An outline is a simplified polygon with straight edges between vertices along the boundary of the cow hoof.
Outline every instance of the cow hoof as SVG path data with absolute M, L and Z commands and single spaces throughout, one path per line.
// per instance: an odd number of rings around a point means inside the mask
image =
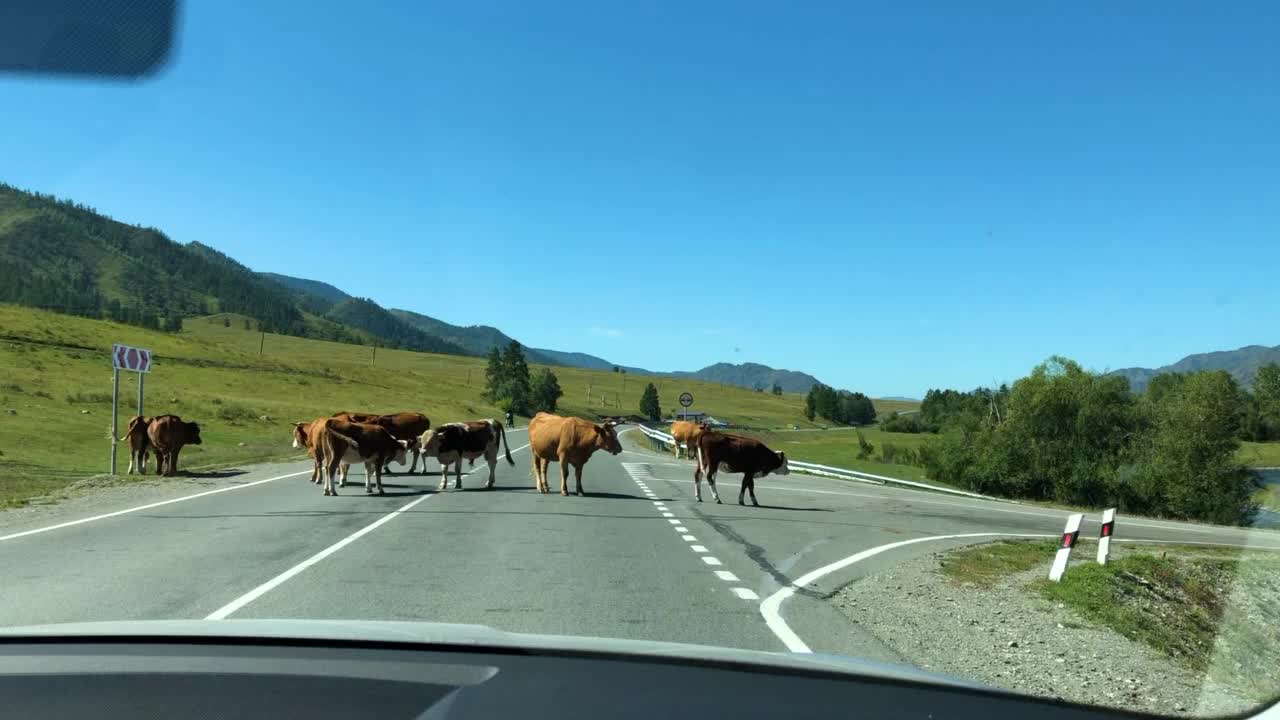
M 718 498 L 715 500 L 716 504 L 722 504 L 722 501 Z
M 582 491 L 577 491 L 576 495 L 580 497 L 585 497 L 585 493 Z
M 753 507 L 759 507 L 759 506 L 758 502 L 753 501 L 752 504 Z
M 561 493 L 560 494 L 565 497 L 566 497 L 570 494 L 566 491 L 561 491 Z
M 378 495 L 383 495 L 385 494 L 383 489 L 379 488 L 377 492 Z

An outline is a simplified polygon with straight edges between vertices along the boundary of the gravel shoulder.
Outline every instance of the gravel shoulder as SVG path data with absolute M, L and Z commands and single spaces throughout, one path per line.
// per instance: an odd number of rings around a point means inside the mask
M 1049 557 L 1042 566 L 1003 577 L 990 588 L 957 587 L 947 582 L 939 569 L 947 553 L 935 553 L 913 559 L 847 586 L 830 598 L 838 611 L 920 668 L 981 682 L 989 686 L 1042 697 L 1169 715 L 1207 716 L 1240 713 L 1257 705 L 1143 644 L 1086 621 L 1065 605 L 1051 602 L 1026 589 L 1029 583 L 1048 574 Z

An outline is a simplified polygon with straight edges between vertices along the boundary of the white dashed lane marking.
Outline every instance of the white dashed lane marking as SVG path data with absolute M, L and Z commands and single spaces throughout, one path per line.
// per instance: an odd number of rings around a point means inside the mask
M 689 532 L 682 520 L 675 517 L 663 500 L 658 500 L 656 495 L 647 485 L 647 480 L 652 478 L 648 465 L 643 463 L 622 463 L 625 470 L 633 479 L 646 497 L 652 500 L 655 510 L 670 523 L 685 542 L 690 543 L 689 548 L 708 566 L 722 566 L 722 562 L 717 558 L 710 555 L 707 547 L 700 544 L 691 544 L 697 542 L 697 538 Z M 753 590 L 743 587 L 733 587 L 729 590 L 738 598 L 751 601 L 758 600 L 759 596 Z M 726 569 L 713 571 L 720 580 L 732 583 L 740 582 L 738 577 Z

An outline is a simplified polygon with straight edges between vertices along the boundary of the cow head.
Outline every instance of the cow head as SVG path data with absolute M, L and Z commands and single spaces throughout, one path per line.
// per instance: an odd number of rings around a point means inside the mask
M 202 441 L 200 435 L 200 428 L 197 422 L 187 422 L 184 423 L 186 430 L 186 441 L 188 444 L 201 445 Z
M 308 432 L 310 427 L 310 422 L 293 423 L 293 438 L 292 447 L 296 449 L 305 449 L 309 444 Z
M 416 443 L 416 440 L 396 440 L 397 448 L 394 457 L 397 464 L 405 464 L 407 461 L 407 453 L 412 443 Z
M 610 420 L 601 425 L 596 425 L 598 447 L 607 451 L 612 455 L 616 455 L 622 452 L 622 448 L 615 429 L 616 421 Z
M 421 454 L 432 457 L 438 457 L 442 440 L 442 436 L 438 429 L 432 429 L 422 434 L 418 439 L 418 444 Z
M 779 467 L 772 472 L 777 475 L 785 475 L 789 474 L 788 462 L 784 452 L 777 452 L 776 454 L 780 463 Z

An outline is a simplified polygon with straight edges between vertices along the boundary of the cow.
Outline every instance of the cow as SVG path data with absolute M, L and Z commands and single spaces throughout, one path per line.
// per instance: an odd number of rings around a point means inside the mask
M 364 463 L 366 494 L 373 494 L 375 481 L 378 494 L 384 493 L 381 481 L 382 468 L 392 459 L 401 464 L 405 463 L 410 441 L 397 439 L 383 427 L 370 423 L 356 423 L 334 418 L 326 418 L 320 424 L 318 430 L 313 433 L 313 440 L 323 458 L 324 468 L 324 496 L 337 495 L 334 478 L 341 463 Z
M 184 446 L 189 444 L 196 445 L 202 444 L 199 425 L 195 422 L 187 422 L 175 415 L 155 416 L 147 427 L 148 440 L 157 458 L 157 473 L 171 476 L 176 473 L 179 453 Z
M 408 474 L 414 474 L 420 457 L 420 452 L 416 440 L 432 426 L 428 417 L 420 413 L 410 412 L 402 412 L 383 415 L 376 415 L 365 413 L 338 412 L 333 417 L 351 422 L 376 424 L 382 426 L 397 439 L 413 441 L 409 448 L 412 454 L 412 461 Z M 389 465 L 382 470 L 386 473 L 391 472 Z M 426 472 L 424 460 L 423 472 Z
M 671 426 L 671 434 L 673 438 L 673 450 L 677 460 L 680 456 L 680 447 L 683 443 L 687 450 L 687 454 L 691 457 L 696 453 L 697 443 L 701 435 L 709 429 L 709 425 L 704 422 L 697 423 L 688 421 L 674 421 Z
M 563 417 L 539 411 L 529 422 L 528 429 L 533 465 L 532 472 L 535 476 L 537 490 L 542 493 L 548 493 L 547 473 L 550 462 L 555 461 L 560 462 L 561 496 L 568 496 L 568 466 L 572 465 L 575 471 L 576 495 L 584 495 L 581 481 L 582 467 L 596 450 L 605 450 L 615 456 L 622 451 L 615 429 L 616 421 L 597 424 L 577 417 Z
M 436 457 L 441 466 L 441 477 L 439 490 L 446 490 L 448 482 L 448 471 L 450 464 L 456 464 L 455 489 L 461 489 L 462 459 L 474 462 L 475 458 L 484 457 L 489 467 L 490 474 L 485 488 L 492 488 L 495 482 L 500 442 L 505 452 L 505 459 L 511 466 L 515 464 L 508 446 L 503 423 L 492 419 L 478 421 L 449 423 L 421 434 L 419 444 L 425 469 L 426 457 Z
M 118 438 L 120 442 L 128 441 L 130 446 L 130 463 L 127 474 L 133 474 L 136 468 L 139 474 L 145 475 L 149 445 L 147 429 L 154 418 L 146 416 L 136 415 L 129 420 L 125 436 Z
M 704 474 L 717 504 L 721 502 L 715 484 L 716 474 L 720 471 L 743 474 L 738 501 L 742 506 L 744 492 L 749 492 L 753 506 L 759 506 L 754 491 L 754 479 L 770 474 L 785 475 L 789 473 L 788 463 L 784 452 L 774 452 L 757 439 L 709 431 L 703 433 L 697 444 L 697 465 L 694 476 L 696 500 L 701 503 L 701 479 Z
M 310 480 L 314 484 L 320 484 L 322 480 L 323 456 L 316 437 L 322 430 L 324 422 L 327 418 L 322 417 L 309 422 L 303 422 L 293 423 L 293 448 L 298 449 L 306 449 L 309 455 L 313 460 L 313 468 Z M 347 483 L 347 478 L 350 465 L 346 463 L 341 463 L 339 468 L 340 474 L 340 486 L 345 487 Z

